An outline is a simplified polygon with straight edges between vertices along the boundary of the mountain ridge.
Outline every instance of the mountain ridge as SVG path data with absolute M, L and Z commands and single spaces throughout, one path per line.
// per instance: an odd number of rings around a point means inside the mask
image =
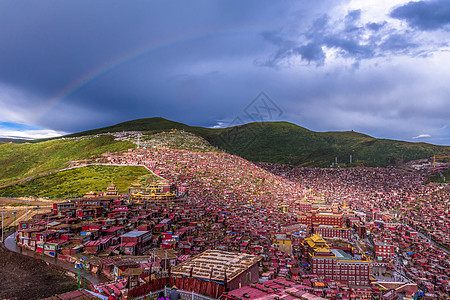
M 336 157 L 340 166 L 387 166 L 418 159 L 428 158 L 432 156 L 450 153 L 450 146 L 443 146 L 420 142 L 409 142 L 396 140 L 375 138 L 366 134 L 353 131 L 335 131 L 317 132 L 286 121 L 262 122 L 255 122 L 237 126 L 222 128 L 209 128 L 197 126 L 191 126 L 178 122 L 165 119 L 161 117 L 154 117 L 128 121 L 109 126 L 68 135 L 65 137 L 73 137 L 111 132 L 130 131 L 159 132 L 174 129 L 187 131 L 202 137 L 214 146 L 227 152 L 241 156 L 247 160 L 280 163 L 288 163 L 297 165 L 327 167 L 336 162 Z

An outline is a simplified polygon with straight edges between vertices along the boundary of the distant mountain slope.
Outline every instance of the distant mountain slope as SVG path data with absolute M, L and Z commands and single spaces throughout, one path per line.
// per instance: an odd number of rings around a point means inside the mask
M 274 122 L 254 123 L 228 128 L 215 129 L 189 126 L 185 124 L 160 118 L 150 118 L 130 121 L 107 127 L 69 135 L 74 136 L 90 135 L 109 132 L 132 131 L 146 131 L 157 132 L 175 129 L 188 131 L 203 137 L 213 145 L 230 153 L 239 155 L 248 160 L 278 163 L 288 163 L 307 166 L 329 166 L 337 157 L 339 165 L 350 165 L 350 155 L 352 155 L 352 165 L 377 166 L 391 165 L 412 160 L 450 153 L 450 147 L 433 145 L 425 143 L 415 143 L 374 138 L 357 132 L 314 132 L 297 125 L 286 122 Z
M 227 151 L 231 151 L 249 160 L 279 163 L 288 163 L 298 165 L 327 167 L 337 158 L 339 165 L 349 165 L 351 154 L 353 165 L 376 166 L 385 166 L 422 158 L 428 158 L 435 154 L 450 153 L 450 146 L 439 146 L 423 143 L 414 143 L 374 138 L 357 132 L 313 132 L 291 123 L 282 122 L 274 123 L 252 123 L 236 128 L 230 129 L 213 138 L 212 142 Z
M 184 130 L 199 135 L 203 137 L 209 134 L 213 134 L 218 130 L 206 128 L 189 126 L 185 124 L 169 120 L 159 117 L 153 117 L 155 118 L 138 119 L 130 121 L 124 122 L 114 125 L 97 129 L 94 129 L 68 135 L 65 137 L 77 137 L 89 135 L 94 135 L 104 133 L 112 132 L 133 131 L 145 131 L 156 132 L 167 131 L 173 129 Z
M 3 143 L 10 143 L 8 142 L 16 143 L 20 143 L 28 141 L 29 140 L 17 138 L 0 138 L 0 144 Z

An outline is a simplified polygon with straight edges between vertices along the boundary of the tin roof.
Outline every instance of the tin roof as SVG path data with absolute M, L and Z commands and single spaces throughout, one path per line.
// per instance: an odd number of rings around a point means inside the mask
M 236 253 L 217 250 L 207 250 L 204 252 L 195 256 L 189 260 L 178 265 L 172 268 L 172 273 L 175 274 L 189 276 L 192 269 L 192 276 L 198 278 L 209 279 L 212 271 L 212 280 L 223 281 L 224 279 L 224 272 L 226 272 L 228 280 L 231 280 L 261 260 L 261 257 L 244 253 Z
M 143 235 L 149 232 L 150 231 L 131 231 L 121 235 L 120 237 L 138 237 Z

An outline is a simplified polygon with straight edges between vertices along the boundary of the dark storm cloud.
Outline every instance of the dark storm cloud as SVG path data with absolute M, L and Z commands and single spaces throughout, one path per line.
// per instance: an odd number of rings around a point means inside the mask
M 367 28 L 373 31 L 377 31 L 381 29 L 384 25 L 386 25 L 387 22 L 378 23 L 374 22 L 370 22 L 366 24 L 366 28 Z
M 309 62 L 314 61 L 318 65 L 323 65 L 325 58 L 325 54 L 322 49 L 322 45 L 315 43 L 311 42 L 307 44 L 299 47 L 294 50 L 296 50 L 295 52 L 301 55 L 302 60 L 306 60 Z
M 318 66 L 323 66 L 325 59 L 325 54 L 322 47 L 335 48 L 342 57 L 351 57 L 357 59 L 366 58 L 374 56 L 374 51 L 371 45 L 362 44 L 360 39 L 361 35 L 365 33 L 365 28 L 357 25 L 361 13 L 360 9 L 348 13 L 345 17 L 344 24 L 344 28 L 337 30 L 333 30 L 334 24 L 330 23 L 330 17 L 327 15 L 323 15 L 316 19 L 308 30 L 300 35 L 306 41 L 299 45 L 294 42 L 283 37 L 281 32 L 274 38 L 274 32 L 268 40 L 267 35 L 263 37 L 268 41 L 280 47 L 265 63 L 265 66 L 278 66 L 285 60 L 294 56 L 299 56 L 308 63 L 313 62 Z
M 419 38 L 417 32 L 397 28 L 388 21 L 362 23 L 363 13 L 361 9 L 347 11 L 346 15 L 337 19 L 333 19 L 327 14 L 323 14 L 315 18 L 307 28 L 303 31 L 292 32 L 279 30 L 270 34 L 264 34 L 263 37 L 267 42 L 277 46 L 277 50 L 264 60 L 257 60 L 257 65 L 278 68 L 291 65 L 290 61 L 298 57 L 309 64 L 313 63 L 318 67 L 326 65 L 326 55 L 324 48 L 335 50 L 335 54 L 339 57 L 353 60 L 355 66 L 362 60 L 401 55 L 408 55 L 412 57 L 423 55 L 437 51 L 443 45 L 439 40 L 435 40 L 430 43 L 424 39 Z M 395 9 L 390 13 L 391 17 L 407 19 L 408 23 L 423 29 L 445 28 L 450 19 L 450 5 L 441 0 L 431 2 L 411 2 Z
M 398 19 L 405 20 L 410 26 L 418 29 L 427 31 L 431 30 L 442 29 L 449 30 L 450 18 L 450 2 L 447 0 L 434 0 L 430 1 L 420 1 L 414 2 L 412 1 L 396 8 L 391 12 L 390 16 Z
M 407 34 L 394 34 L 390 36 L 384 41 L 384 42 L 380 44 L 380 49 L 383 50 L 389 50 L 398 52 L 403 50 L 407 50 L 415 48 L 417 48 L 419 45 L 412 42 L 410 38 L 408 38 Z
M 234 5 L 225 1 L 199 1 L 195 3 L 155 2 L 136 1 L 132 3 L 120 1 L 76 2 L 65 3 L 40 1 L 28 3 L 2 2 L 0 9 L 0 83 L 8 88 L 25 91 L 36 96 L 33 102 L 37 115 L 40 108 L 44 111 L 49 110 L 49 115 L 38 121 L 47 126 L 61 126 L 64 120 L 54 124 L 60 117 L 54 116 L 55 112 L 75 105 L 89 110 L 112 115 L 119 108 L 121 120 L 133 118 L 136 110 L 148 114 L 166 114 L 170 111 L 177 111 L 177 106 L 167 110 L 168 92 L 163 88 L 169 88 L 169 84 L 159 82 L 162 78 L 173 75 L 178 69 L 182 72 L 192 72 L 191 67 L 211 60 L 232 59 L 255 52 L 256 45 L 249 39 L 254 33 L 251 24 L 261 19 L 267 20 L 268 12 L 273 10 L 271 6 L 261 6 L 251 1 L 241 4 L 239 10 L 234 10 Z M 65 131 L 79 130 L 81 126 L 91 126 L 96 119 L 88 119 L 86 123 L 79 123 L 78 127 L 64 126 Z M 281 15 L 285 5 L 273 5 Z M 262 22 L 258 34 L 266 26 Z M 241 47 L 248 41 L 250 47 Z M 144 107 L 152 109 L 145 112 Z M 270 13 L 277 20 L 276 14 Z M 182 98 L 179 92 L 177 99 Z
M 353 31 L 357 31 L 360 30 L 360 27 L 355 24 L 356 22 L 360 20 L 361 14 L 361 10 L 352 10 L 354 11 L 349 11 L 347 15 L 345 17 L 345 31 L 349 32 Z

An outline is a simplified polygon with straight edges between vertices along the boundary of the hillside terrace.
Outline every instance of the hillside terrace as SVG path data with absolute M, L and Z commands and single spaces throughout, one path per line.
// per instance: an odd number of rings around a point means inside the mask
M 270 173 L 239 157 L 223 153 L 207 152 L 203 153 L 181 150 L 155 148 L 148 150 L 134 150 L 121 156 L 111 156 L 110 164 L 121 164 L 146 165 L 156 173 L 179 185 L 188 185 L 190 193 L 200 197 L 207 191 L 213 197 L 227 200 L 236 199 L 250 203 L 257 201 L 264 203 L 275 201 L 280 203 L 285 200 L 299 200 L 306 191 L 300 185 L 283 179 Z

